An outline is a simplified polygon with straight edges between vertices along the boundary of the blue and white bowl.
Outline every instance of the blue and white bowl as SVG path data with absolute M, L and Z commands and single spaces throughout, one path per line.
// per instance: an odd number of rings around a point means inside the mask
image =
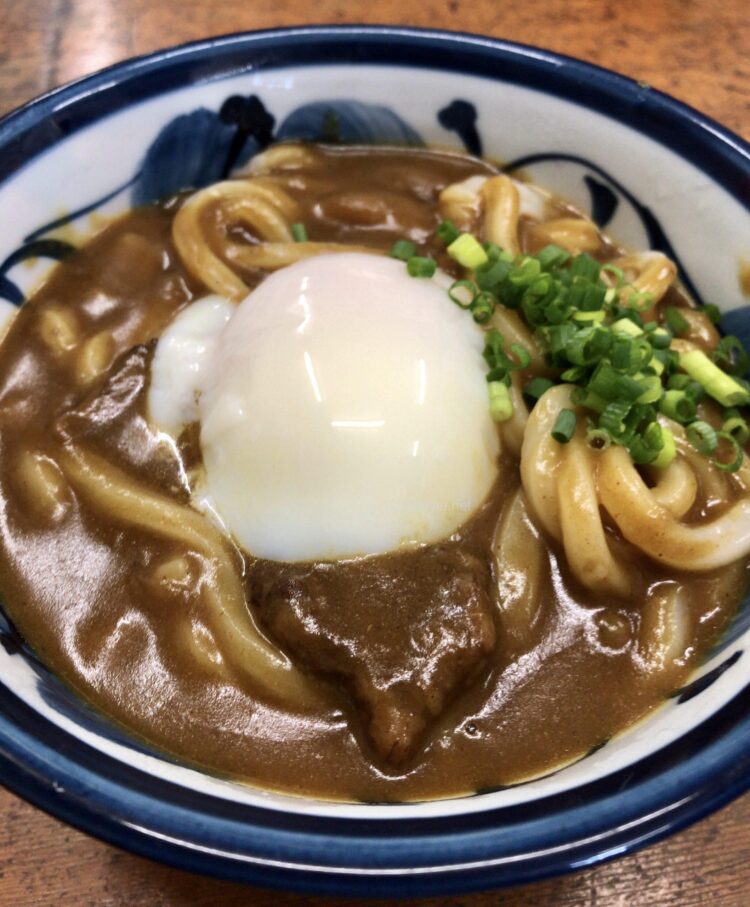
M 91 213 L 111 214 L 182 188 L 214 182 L 275 138 L 339 138 L 345 141 L 432 143 L 496 157 L 576 203 L 619 240 L 635 248 L 659 248 L 680 264 L 682 280 L 698 299 L 724 308 L 731 331 L 750 340 L 750 310 L 738 284 L 738 262 L 750 252 L 750 149 L 743 141 L 697 113 L 646 86 L 582 63 L 530 48 L 472 36 L 391 28 L 323 27 L 246 34 L 206 41 L 126 62 L 38 99 L 0 122 L 0 298 L 19 305 L 53 259 L 64 257 L 87 234 Z M 458 799 L 407 805 L 341 805 L 274 795 L 199 773 L 144 748 L 82 703 L 40 664 L 0 614 L 0 781 L 39 806 L 84 830 L 141 854 L 189 869 L 260 884 L 341 894 L 398 895 L 456 891 L 518 883 L 595 863 L 652 842 L 715 809 L 750 786 L 750 599 L 746 599 L 732 627 L 691 683 L 648 719 L 575 764 L 533 782 Z

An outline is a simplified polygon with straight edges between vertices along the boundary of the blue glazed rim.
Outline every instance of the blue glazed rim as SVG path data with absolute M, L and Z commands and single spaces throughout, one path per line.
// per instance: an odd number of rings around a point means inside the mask
M 161 780 L 99 752 L 42 717 L 0 684 L 0 777 L 6 785 L 41 808 L 79 828 L 136 853 L 186 869 L 262 885 L 335 894 L 397 896 L 456 892 L 525 882 L 590 865 L 641 847 L 704 816 L 750 787 L 750 685 L 706 721 L 673 744 L 605 778 L 535 802 L 453 817 L 373 819 L 307 817 L 228 801 Z M 526 85 L 597 111 L 648 134 L 700 168 L 750 210 L 750 145 L 687 106 L 636 82 L 582 62 L 534 48 L 463 34 L 388 27 L 322 26 L 239 34 L 190 44 L 122 63 L 45 95 L 0 120 L 0 182 L 57 142 L 118 110 L 173 88 L 252 70 L 334 63 L 385 64 L 454 71 Z

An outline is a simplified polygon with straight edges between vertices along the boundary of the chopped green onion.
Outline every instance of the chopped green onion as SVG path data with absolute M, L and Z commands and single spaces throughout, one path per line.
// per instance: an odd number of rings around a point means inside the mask
M 666 323 L 673 334 L 683 334 L 689 331 L 689 323 L 680 312 L 679 309 L 673 306 L 668 306 L 665 311 L 664 315 Z
M 449 298 L 462 309 L 470 309 L 473 302 L 477 294 L 477 289 L 474 283 L 469 280 L 457 280 L 452 284 L 448 290 Z
M 577 385 L 571 393 L 571 400 L 575 405 L 579 405 L 598 413 L 602 413 L 606 408 L 608 402 L 586 388 Z
M 587 387 L 595 394 L 607 401 L 622 400 L 632 403 L 640 396 L 643 390 L 638 382 L 629 376 L 621 374 L 614 369 L 607 361 L 603 360 L 597 367 Z
M 583 366 L 574 366 L 562 372 L 560 376 L 562 381 L 577 384 L 586 376 L 588 369 Z
M 610 402 L 601 414 L 599 421 L 599 427 L 607 431 L 612 438 L 617 439 L 623 438 L 627 432 L 627 427 L 624 421 L 630 409 L 630 405 L 622 401 Z
M 676 456 L 676 446 L 673 433 L 668 429 L 660 425 L 663 445 L 656 458 L 652 461 L 652 465 L 658 468 L 663 469 L 670 465 Z
M 690 384 L 692 379 L 687 374 L 674 374 L 669 377 L 667 385 L 669 389 L 678 390 L 685 390 Z
M 591 282 L 599 280 L 602 267 L 599 262 L 586 252 L 582 252 L 574 257 L 571 262 L 570 271 L 571 277 L 579 277 Z
M 660 350 L 655 350 L 654 353 L 648 363 L 648 367 L 657 375 L 662 376 L 666 368 L 664 360 L 656 354 L 664 352 Z
M 567 345 L 565 350 L 568 360 L 577 365 L 592 365 L 602 359 L 609 350 L 612 343 L 612 333 L 598 326 L 592 326 L 578 331 Z
M 596 450 L 605 450 L 612 445 L 612 437 L 606 430 L 600 427 L 590 427 L 586 433 L 585 440 L 589 447 Z
M 569 409 L 562 409 L 557 417 L 551 433 L 553 439 L 562 444 L 569 442 L 575 430 L 577 421 L 575 412 Z
M 471 305 L 471 311 L 475 322 L 479 324 L 485 324 L 491 319 L 498 301 L 491 292 L 483 291 L 476 296 Z
M 706 392 L 724 406 L 744 405 L 750 402 L 750 392 L 733 378 L 725 373 L 700 350 L 692 350 L 679 356 L 679 364 L 687 374 L 702 386 Z
M 300 223 L 295 223 L 291 225 L 291 233 L 295 242 L 304 242 L 308 241 L 308 236 L 304 224 Z
M 720 323 L 722 315 L 721 311 L 717 305 L 709 303 L 703 305 L 702 310 L 704 313 L 714 325 L 718 325 Z
M 705 391 L 702 385 L 698 382 L 691 379 L 684 388 L 687 395 L 691 397 L 697 404 L 705 395 Z
M 596 311 L 578 311 L 573 314 L 573 319 L 577 321 L 589 323 L 590 322 L 603 323 L 606 317 L 606 313 L 602 310 L 598 310 Z
M 503 281 L 504 281 L 512 269 L 512 263 L 501 259 L 490 259 L 486 264 L 482 265 L 475 270 L 475 278 L 478 285 L 481 289 L 493 290 Z
M 638 464 L 649 464 L 655 462 L 665 445 L 665 438 L 661 427 L 658 422 L 652 420 L 641 434 L 633 434 L 627 441 L 627 447 L 634 462 Z
M 623 270 L 616 266 L 611 264 L 607 264 L 602 267 L 602 271 L 614 275 L 619 287 L 625 283 L 625 276 Z
M 490 413 L 493 420 L 497 422 L 501 422 L 509 420 L 513 413 L 513 406 L 508 387 L 503 382 L 492 382 L 488 384 L 488 389 L 490 405 Z
M 542 270 L 547 271 L 560 267 L 568 262 L 571 256 L 565 249 L 553 244 L 549 244 L 539 251 L 535 256 L 541 266 Z
M 501 333 L 494 328 L 487 331 L 484 336 L 485 342 L 485 346 L 483 352 L 483 356 L 489 367 L 493 368 L 500 364 L 506 366 L 510 363 L 504 352 L 504 339 Z
M 647 332 L 649 341 L 655 349 L 668 349 L 673 338 L 671 333 L 663 327 L 656 326 Z
M 545 274 L 542 278 L 542 273 L 540 265 L 537 259 L 530 257 L 524 257 L 516 266 L 509 275 L 509 280 L 515 287 L 526 288 L 535 285 L 536 295 L 546 295 L 553 284 L 550 276 Z
M 614 342 L 610 357 L 613 367 L 619 371 L 625 371 L 629 369 L 631 361 L 631 354 L 632 340 L 621 335 Z
M 492 242 L 486 242 L 481 245 L 487 254 L 490 261 L 496 261 L 501 260 L 508 263 L 512 263 L 514 259 L 513 255 L 506 251 L 496 244 Z
M 460 236 L 460 231 L 452 221 L 448 220 L 445 220 L 440 223 L 435 232 L 438 238 L 447 246 L 454 242 Z
M 469 270 L 474 270 L 488 261 L 488 256 L 477 239 L 473 235 L 466 233 L 462 233 L 447 247 L 447 251 L 450 257 Z
M 639 327 L 629 318 L 620 318 L 611 325 L 612 330 L 617 332 L 629 334 L 632 337 L 642 336 L 643 330 Z
M 712 355 L 713 361 L 722 366 L 724 370 L 734 375 L 744 375 L 750 366 L 750 359 L 740 339 L 733 334 L 722 337 Z
M 451 221 L 443 221 L 435 230 L 451 258 L 470 271 L 472 280 L 454 280 L 448 291 L 450 299 L 481 325 L 490 322 L 498 305 L 521 314 L 556 378 L 533 377 L 522 389 L 530 407 L 553 386 L 562 382 L 571 383 L 571 407 L 558 413 L 552 434 L 561 444 L 569 441 L 576 429 L 575 405 L 588 410 L 586 442 L 599 449 L 614 443 L 624 446 L 635 464 L 653 464 L 664 469 L 676 457 L 675 435 L 659 423 L 659 412 L 685 427 L 690 443 L 722 469 L 732 472 L 742 464 L 741 443 L 750 442 L 750 421 L 731 406 L 750 404 L 750 382 L 742 377 L 750 367 L 750 358 L 737 337 L 724 336 L 709 355 L 695 349 L 683 354 L 672 348 L 673 336 L 691 334 L 690 310 L 673 305 L 664 307 L 658 320 L 645 321 L 641 314 L 655 305 L 653 295 L 628 283 L 622 269 L 600 263 L 586 252 L 572 257 L 559 246 L 549 245 L 534 255 L 513 255 L 491 242 L 481 243 L 475 235 L 461 232 Z M 532 352 L 519 344 L 507 345 L 497 329 L 485 330 L 486 377 L 492 418 L 503 422 L 513 415 L 511 375 L 532 365 Z M 403 240 L 395 244 L 390 254 L 405 261 L 412 276 L 431 276 L 438 266 L 432 257 L 418 255 L 416 244 Z M 699 402 L 707 393 L 725 408 L 720 432 L 696 416 Z M 713 305 L 702 310 L 716 324 L 720 312 Z M 723 448 L 720 460 L 716 452 L 720 441 Z M 294 227 L 295 239 L 304 235 Z
M 392 257 L 406 262 L 416 254 L 417 248 L 415 244 L 407 240 L 398 240 L 391 248 L 389 254 Z
M 632 292 L 628 298 L 627 303 L 632 308 L 641 313 L 647 312 L 654 308 L 656 301 L 652 294 L 645 291 Z
M 696 413 L 696 404 L 694 399 L 683 390 L 667 390 L 662 397 L 659 406 L 661 412 L 668 417 L 682 424 L 692 421 L 695 417 Z
M 662 395 L 662 386 L 661 379 L 655 375 L 643 375 L 642 377 L 636 376 L 643 389 L 642 394 L 637 398 L 636 402 L 644 404 L 648 404 L 658 402 Z
M 524 395 L 534 400 L 540 399 L 547 390 L 554 386 L 554 382 L 546 378 L 540 377 L 535 377 L 526 384 L 523 389 Z
M 711 462 L 719 469 L 730 473 L 736 472 L 742 465 L 744 458 L 744 453 L 738 439 L 729 433 L 722 431 L 717 433 L 717 439 L 731 445 L 734 456 L 731 461 L 721 460 L 717 457 L 713 457 Z
M 722 425 L 722 432 L 730 435 L 741 444 L 746 443 L 750 438 L 750 428 L 744 418 L 742 418 L 736 410 L 732 413 L 729 409 L 725 414 L 725 419 Z
M 513 343 L 510 348 L 515 356 L 518 363 L 518 368 L 523 369 L 527 368 L 531 363 L 532 359 L 531 355 L 526 348 L 519 344 Z
M 437 267 L 437 263 L 433 258 L 426 256 L 412 256 L 407 261 L 407 270 L 410 276 L 415 277 L 428 278 L 433 276 Z
M 713 427 L 704 421 L 698 420 L 688 425 L 686 429 L 687 440 L 701 453 L 705 455 L 713 452 L 717 446 L 717 434 Z

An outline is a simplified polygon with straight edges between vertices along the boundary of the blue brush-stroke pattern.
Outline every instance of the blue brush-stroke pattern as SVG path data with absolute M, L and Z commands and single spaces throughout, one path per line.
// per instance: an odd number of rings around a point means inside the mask
M 200 107 L 191 113 L 179 116 L 165 126 L 148 149 L 139 169 L 139 174 L 133 185 L 131 199 L 134 206 L 146 205 L 186 189 L 199 189 L 221 180 L 224 175 L 225 166 L 237 132 L 236 126 L 224 122 L 218 113 Z M 258 144 L 251 138 L 247 138 L 235 163 L 241 164 L 258 151 Z
M 692 681 L 685 686 L 677 690 L 672 696 L 676 698 L 678 705 L 689 701 L 706 690 L 714 683 L 739 660 L 743 653 L 743 650 L 737 650 L 718 666 Z
M 75 247 L 66 241 L 54 239 L 36 239 L 13 251 L 0 265 L 0 297 L 18 306 L 24 302 L 24 295 L 16 285 L 6 277 L 7 272 L 20 262 L 30 259 L 43 257 L 59 261 L 68 257 L 75 251 Z
M 586 174 L 584 181 L 589 191 L 591 199 L 591 218 L 598 227 L 605 228 L 612 219 L 619 204 L 619 199 L 610 187 Z
M 445 129 L 456 132 L 468 152 L 476 156 L 482 156 L 482 140 L 476 124 L 478 117 L 476 107 L 470 102 L 463 99 L 456 99 L 437 113 L 438 121 Z
M 16 306 L 20 306 L 24 301 L 24 295 L 18 287 L 3 274 L 0 278 L 0 299 L 4 299 Z
M 370 144 L 378 143 L 417 146 L 424 144 L 420 134 L 386 106 L 363 103 L 355 100 L 332 100 L 315 102 L 301 106 L 288 115 L 281 125 L 276 136 L 277 140 L 296 140 Z
M 722 314 L 721 325 L 722 331 L 727 334 L 734 334 L 739 338 L 747 349 L 750 349 L 750 306 L 745 305 Z
M 136 175 L 102 197 L 68 214 L 49 222 L 38 228 L 24 238 L 24 242 L 30 242 L 58 228 L 74 221 L 80 217 L 93 212 L 133 185 L 141 174 L 136 172 Z
M 640 218 L 646 232 L 650 249 L 661 251 L 676 264 L 681 281 L 691 296 L 700 304 L 704 304 L 704 300 L 691 279 L 681 260 L 653 212 L 639 201 L 626 187 L 598 165 L 579 156 L 561 152 L 547 152 L 523 156 L 503 166 L 504 172 L 511 172 L 541 163 L 560 161 L 574 163 L 591 170 L 604 180 L 624 198 L 629 202 Z

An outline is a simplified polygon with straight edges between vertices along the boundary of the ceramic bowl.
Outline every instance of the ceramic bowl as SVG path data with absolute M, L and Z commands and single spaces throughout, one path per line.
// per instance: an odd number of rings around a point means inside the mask
M 0 298 L 17 306 L 51 262 L 70 253 L 70 237 L 85 235 L 92 214 L 107 214 L 219 179 L 272 140 L 334 138 L 347 142 L 432 143 L 492 156 L 573 201 L 616 238 L 633 247 L 661 249 L 679 264 L 682 280 L 697 300 L 720 304 L 731 332 L 750 339 L 750 313 L 738 282 L 739 261 L 750 252 L 750 150 L 742 140 L 685 106 L 643 85 L 589 65 L 536 49 L 465 35 L 394 28 L 322 27 L 244 34 L 196 43 L 126 62 L 43 96 L 0 121 Z M 452 800 L 392 806 L 334 804 L 274 795 L 200 773 L 144 748 L 83 704 L 40 663 L 4 619 L 0 626 L 0 779 L 9 787 L 59 818 L 117 845 L 180 867 L 259 884 L 352 895 L 422 895 L 517 883 L 584 866 L 632 850 L 686 825 L 744 791 L 750 780 L 750 600 L 744 600 L 736 620 L 693 679 L 652 716 L 571 766 L 525 784 Z

